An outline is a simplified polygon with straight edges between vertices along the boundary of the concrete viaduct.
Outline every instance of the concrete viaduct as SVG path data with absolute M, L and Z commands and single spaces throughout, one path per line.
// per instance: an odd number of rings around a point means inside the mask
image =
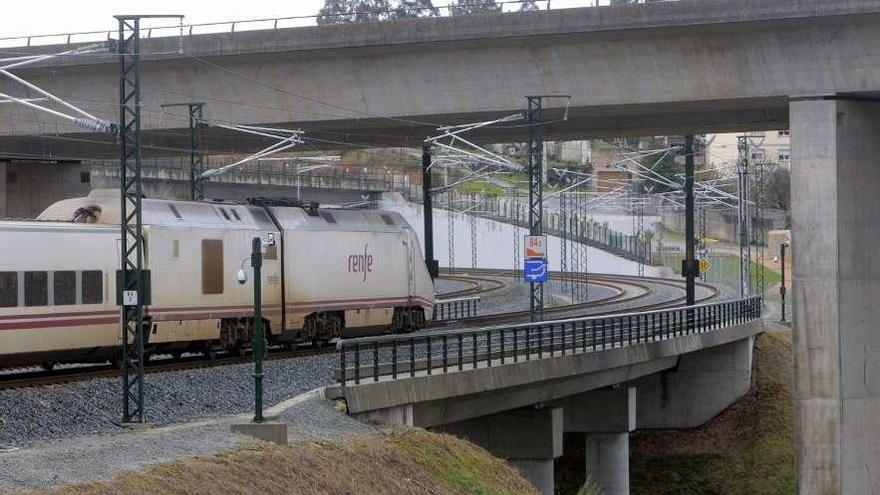
M 161 109 L 163 103 L 204 101 L 207 120 L 303 128 L 314 138 L 364 144 L 417 145 L 436 125 L 478 121 L 524 111 L 526 94 L 571 94 L 570 119 L 547 126 L 547 136 L 555 139 L 597 136 L 641 135 L 787 128 L 790 98 L 841 95 L 865 97 L 880 89 L 880 0 L 687 0 L 628 7 L 567 9 L 525 14 L 409 20 L 383 23 L 283 29 L 149 39 L 143 44 L 142 101 L 146 154 L 172 153 L 187 148 L 186 121 L 179 109 Z M 18 75 L 101 116 L 113 117 L 118 103 L 118 59 L 110 54 L 63 57 L 16 71 Z M 7 105 L 0 107 L 0 152 L 33 154 L 43 150 L 55 155 L 116 157 L 116 146 L 93 143 L 106 137 L 77 132 L 77 128 L 22 107 Z M 262 145 L 259 140 L 210 131 L 207 146 L 215 152 L 242 151 Z M 523 127 L 514 125 L 488 131 L 483 140 L 522 140 Z M 547 101 L 550 121 L 561 116 L 563 101 Z M 14 53 L 61 51 L 65 46 L 10 49 Z M 9 81 L 0 81 L 0 91 L 21 95 L 21 88 Z M 314 145 L 333 147 L 339 144 L 314 141 Z
M 562 10 L 536 13 L 412 20 L 379 24 L 290 29 L 156 39 L 144 42 L 143 99 L 147 154 L 182 153 L 186 142 L 183 117 L 161 112 L 161 103 L 207 101 L 206 117 L 216 121 L 293 126 L 305 129 L 318 145 L 339 146 L 329 141 L 379 145 L 417 144 L 435 125 L 476 121 L 522 111 L 528 94 L 571 94 L 570 118 L 562 123 L 560 102 L 553 102 L 547 113 L 547 138 L 791 128 L 794 266 L 795 403 L 799 493 L 878 493 L 880 472 L 880 318 L 880 258 L 869 253 L 879 240 L 875 221 L 880 214 L 880 43 L 880 0 L 687 0 L 626 7 Z M 66 158 L 115 156 L 117 149 L 102 136 L 89 135 L 28 110 L 4 105 L 0 109 L 0 152 Z M 101 115 L 115 114 L 117 66 L 112 55 L 58 59 L 18 74 Z M 251 150 L 265 143 L 211 131 L 207 145 L 219 152 Z M 523 141 L 524 128 L 511 125 L 485 132 L 480 138 L 486 141 Z M 47 47 L 17 48 L 13 52 L 46 51 Z M 1 91 L 20 94 L 2 83 Z
M 340 343 L 340 385 L 325 389 L 327 397 L 345 400 L 349 413 L 364 421 L 388 425 L 401 424 L 429 428 L 465 437 L 515 465 L 544 494 L 554 494 L 554 460 L 562 455 L 562 433 L 585 433 L 587 449 L 586 472 L 606 495 L 629 494 L 629 433 L 637 428 L 694 428 L 707 422 L 749 391 L 754 337 L 763 330 L 757 298 L 746 301 L 706 304 L 695 310 L 674 309 L 637 314 L 447 332 L 421 336 L 357 339 Z

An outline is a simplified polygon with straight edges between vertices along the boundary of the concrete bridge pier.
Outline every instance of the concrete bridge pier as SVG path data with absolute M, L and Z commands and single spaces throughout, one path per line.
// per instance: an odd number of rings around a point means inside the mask
M 880 257 L 876 253 L 880 238 L 880 209 L 880 102 L 834 98 L 796 99 L 790 103 L 792 154 L 793 275 L 795 374 L 794 403 L 798 494 L 880 494 L 880 305 Z
M 636 389 L 632 387 L 617 388 L 595 391 L 570 397 L 564 400 L 564 431 L 585 434 L 586 473 L 589 480 L 600 488 L 604 495 L 629 495 L 629 433 L 636 428 Z
M 496 456 L 506 459 L 512 465 L 544 495 L 554 495 L 554 459 L 562 456 L 563 422 L 563 411 L 561 407 L 537 409 L 519 409 L 449 424 L 438 428 L 439 431 L 462 437 L 484 448 Z
M 680 356 L 677 365 L 672 369 L 634 380 L 631 384 L 637 389 L 639 407 L 637 413 L 638 428 L 695 428 L 709 421 L 748 392 L 750 385 L 754 336 L 740 340 Z

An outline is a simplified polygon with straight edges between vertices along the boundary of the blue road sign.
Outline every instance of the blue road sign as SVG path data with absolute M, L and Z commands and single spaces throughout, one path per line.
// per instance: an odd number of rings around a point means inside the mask
M 545 283 L 548 279 L 548 273 L 547 258 L 529 258 L 524 260 L 524 278 L 526 282 L 535 283 Z

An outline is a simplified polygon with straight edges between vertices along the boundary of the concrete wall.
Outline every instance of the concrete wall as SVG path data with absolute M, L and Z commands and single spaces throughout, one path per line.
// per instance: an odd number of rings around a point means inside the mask
M 408 20 L 378 24 L 271 30 L 184 37 L 183 52 L 205 58 L 221 69 L 179 55 L 178 38 L 145 40 L 142 82 L 145 130 L 166 129 L 175 132 L 147 133 L 145 153 L 161 153 L 163 146 L 187 148 L 185 112 L 162 111 L 160 105 L 174 101 L 209 101 L 204 116 L 219 121 L 297 126 L 335 140 L 387 145 L 418 144 L 436 123 L 451 124 L 504 116 L 523 111 L 527 94 L 572 94 L 569 119 L 546 127 L 549 140 L 598 136 L 681 134 L 686 131 L 724 131 L 787 128 L 787 96 L 880 91 L 880 1 L 794 0 L 686 0 L 633 7 L 568 9 L 534 13 Z M 82 102 L 102 102 L 85 109 L 114 120 L 105 103 L 118 99 L 116 59 L 112 56 L 66 57 L 19 73 L 60 96 Z M 0 136 L 77 133 L 77 128 L 9 104 L 0 110 Z M 205 141 L 213 149 L 258 149 L 266 143 L 209 129 Z M 40 148 L 73 152 L 116 154 L 116 146 L 45 140 Z M 34 142 L 0 139 L 3 150 L 33 152 Z M 513 134 L 522 140 L 522 128 L 495 129 L 486 138 L 500 143 Z M 547 101 L 547 118 L 561 117 L 565 100 Z M 14 92 L 4 80 L 0 90 Z
M 69 163 L 56 164 L 33 162 L 13 162 L 5 165 L 6 173 L 2 175 L 6 181 L 5 187 L 0 189 L 5 192 L 5 217 L 14 218 L 34 218 L 51 204 L 59 200 L 87 195 L 91 190 L 89 166 Z
M 752 356 L 754 337 L 681 356 L 677 368 L 648 376 L 631 382 L 638 392 L 637 428 L 693 428 L 706 423 L 747 393 L 750 387 Z
M 792 177 L 792 197 L 794 260 L 793 285 L 795 369 L 795 409 L 799 494 L 875 494 L 880 490 L 880 332 L 877 325 L 880 320 L 880 258 L 873 253 L 880 240 L 876 222 L 880 215 L 880 104 L 861 101 L 820 99 L 792 101 L 791 108 L 793 156 Z

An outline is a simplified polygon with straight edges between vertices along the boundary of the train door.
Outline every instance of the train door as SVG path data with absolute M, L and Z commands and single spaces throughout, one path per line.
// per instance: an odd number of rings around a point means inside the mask
M 414 266 L 413 250 L 413 246 L 405 236 L 402 241 L 405 247 L 407 271 L 406 269 L 408 293 L 407 291 L 408 298 L 412 298 L 414 296 L 415 288 L 414 286 L 415 282 Z

